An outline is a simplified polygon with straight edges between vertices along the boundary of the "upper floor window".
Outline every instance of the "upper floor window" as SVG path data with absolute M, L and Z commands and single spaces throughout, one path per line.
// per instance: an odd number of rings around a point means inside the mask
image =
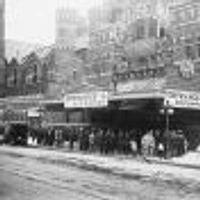
M 75 81 L 77 78 L 77 70 L 75 68 L 73 71 L 73 80 Z
M 35 63 L 34 67 L 33 78 L 33 83 L 37 83 L 38 79 L 37 74 L 37 65 Z
M 156 37 L 157 35 L 157 20 L 153 19 L 150 19 L 148 25 L 148 37 Z
M 136 38 L 139 39 L 143 39 L 145 36 L 145 26 L 143 25 L 145 25 L 143 20 L 139 20 L 137 21 L 136 32 Z
M 162 27 L 161 26 L 159 35 L 161 38 L 165 37 L 166 33 L 165 35 L 165 29 Z
M 198 37 L 197 42 L 197 56 L 199 59 L 200 55 L 200 37 Z
M 67 32 L 65 28 L 60 28 L 58 31 L 58 37 L 62 38 L 66 36 L 66 32 Z
M 30 67 L 26 73 L 26 84 L 31 85 L 32 85 L 38 82 L 38 67 L 35 63 L 35 65 Z
M 187 45 L 189 46 L 185 46 L 185 54 L 187 59 L 192 59 L 193 57 L 193 49 L 191 45 Z
M 13 69 L 8 75 L 7 78 L 6 83 L 7 81 L 7 86 L 9 87 L 13 87 L 17 85 L 17 69 Z
M 17 85 L 17 69 L 14 69 L 14 85 Z

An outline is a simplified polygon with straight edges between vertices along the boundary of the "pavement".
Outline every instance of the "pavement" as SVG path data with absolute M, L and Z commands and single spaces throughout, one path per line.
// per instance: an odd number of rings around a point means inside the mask
M 195 150 L 197 151 L 190 151 L 183 155 L 182 156 L 165 159 L 154 156 L 155 157 L 146 157 L 145 159 L 140 156 L 135 157 L 132 155 L 126 156 L 128 155 L 120 155 L 114 154 L 115 158 L 131 159 L 131 161 L 134 157 L 134 160 L 141 161 L 145 161 L 151 163 L 163 164 L 164 165 L 179 166 L 185 168 L 200 169 L 200 149 Z M 67 144 L 64 148 L 48 147 L 42 147 L 45 149 L 53 150 L 57 150 L 67 152 L 65 151 L 69 152 L 69 145 Z M 76 153 L 80 153 L 78 145 L 75 145 L 75 149 L 74 147 Z M 112 154 L 111 156 L 113 156 Z
M 179 166 L 184 168 L 199 169 L 200 171 L 200 152 L 198 151 L 191 151 L 179 157 L 176 157 L 168 159 L 161 159 L 156 157 L 148 158 L 147 159 L 147 160 L 153 162 L 153 163 L 166 164 L 164 165 Z
M 90 170 L 95 170 L 100 172 L 109 173 L 129 178 L 138 178 L 159 180 L 161 179 L 168 182 L 172 181 L 195 185 L 196 184 L 200 185 L 200 153 L 196 152 L 187 154 L 181 158 L 176 158 L 169 160 L 160 160 L 153 158 L 142 159 L 140 156 L 136 158 L 132 156 L 116 155 L 111 155 L 107 156 L 98 154 L 91 154 L 80 152 L 70 152 L 63 149 L 56 149 L 34 148 L 14 147 L 4 146 L 0 146 L 0 150 L 1 154 L 10 154 L 16 156 L 33 158 L 41 161 L 54 163 L 64 165 L 71 165 Z M 186 163 L 189 159 L 190 163 L 188 162 Z
M 101 160 L 102 165 L 107 161 L 107 165 L 103 167 L 100 165 L 98 155 L 96 155 L 96 162 L 93 157 L 83 156 L 82 161 L 72 153 L 74 155 L 69 156 L 68 153 L 62 152 L 54 152 L 58 150 L 32 149 L 5 146 L 0 148 L 0 200 L 7 200 L 67 200 L 65 199 L 74 200 L 140 200 L 170 200 L 174 199 L 179 200 L 199 200 L 200 192 L 200 184 L 194 184 L 193 180 L 184 184 L 186 182 L 174 180 L 172 175 L 167 179 L 171 178 L 171 181 L 162 181 L 157 178 L 142 176 L 142 169 L 138 172 L 133 170 L 137 169 L 130 166 L 129 167 L 132 171 L 126 169 L 124 172 L 126 162 L 123 162 L 131 157 L 125 158 L 122 156 L 115 156 L 115 163 L 111 163 L 109 156 L 105 161 Z M 113 167 L 118 164 L 121 162 L 121 166 L 117 169 Z M 137 162 L 133 163 L 137 166 Z M 66 157 L 62 154 L 67 154 Z

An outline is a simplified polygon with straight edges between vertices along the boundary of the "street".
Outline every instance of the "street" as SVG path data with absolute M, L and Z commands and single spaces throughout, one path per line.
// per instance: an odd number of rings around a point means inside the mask
M 39 200 L 52 199 L 73 199 L 77 200 L 82 199 L 90 199 L 94 200 L 101 199 L 111 199 L 109 200 L 117 199 L 124 200 L 122 199 L 139 200 L 153 200 L 160 199 L 164 200 L 171 199 L 191 200 L 199 199 L 200 193 L 199 185 L 194 185 L 194 187 L 187 187 L 179 182 L 174 181 L 165 181 L 157 179 L 148 179 L 123 177 L 110 173 L 100 172 L 96 170 L 90 170 L 85 167 L 82 168 L 77 166 L 59 162 L 51 162 L 47 160 L 36 159 L 32 156 L 24 156 L 3 151 L 1 147 L 0 154 L 1 154 L 0 167 L 0 200 L 31 200 L 35 199 Z M 35 150 L 29 150 L 33 154 Z M 22 150 L 27 152 L 27 149 Z

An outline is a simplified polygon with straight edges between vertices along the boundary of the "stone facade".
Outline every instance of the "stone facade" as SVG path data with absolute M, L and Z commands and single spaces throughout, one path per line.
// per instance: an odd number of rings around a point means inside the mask
M 0 3 L 0 28 L 1 26 L 0 31 L 0 56 L 3 57 L 4 57 L 5 53 L 5 0 L 1 0 Z
M 8 62 L 7 61 L 6 68 L 6 96 L 13 96 L 20 95 L 22 91 L 21 90 L 21 83 L 22 85 L 21 78 L 21 67 L 17 59 L 13 58 Z
M 35 52 L 32 52 L 26 56 L 20 61 L 14 58 L 10 60 L 7 64 L 6 69 L 6 95 L 9 96 L 32 95 L 41 94 L 46 94 L 48 90 L 48 81 L 50 81 L 50 79 L 48 79 L 49 73 L 53 67 L 54 63 L 53 57 L 52 54 L 52 49 L 48 47 L 47 47 L 36 50 Z
M 54 66 L 51 72 L 51 77 L 52 81 L 49 84 L 49 91 L 50 95 L 55 97 L 56 96 L 60 98 L 61 97 L 70 90 L 73 85 L 76 84 L 82 80 L 83 74 L 82 69 L 83 71 L 83 64 L 82 60 L 77 57 L 73 51 L 65 50 L 55 49 L 55 61 Z
M 4 58 L 5 54 L 5 17 L 4 19 L 5 11 L 5 0 L 0 0 L 0 97 L 6 96 L 5 95 L 5 56 Z
M 74 49 L 75 45 L 77 40 L 84 35 L 87 31 L 86 19 L 79 15 L 77 11 L 73 9 L 67 8 L 61 8 L 56 10 L 56 39 L 55 44 L 56 42 L 56 48 L 65 49 L 70 49 L 70 50 Z
M 178 1 L 172 0 L 158 1 L 160 0 L 148 0 L 140 2 L 132 0 L 123 1 L 123 5 L 120 1 L 114 0 L 109 0 L 99 9 L 95 8 L 90 14 L 91 23 L 90 32 L 91 60 L 90 66 L 92 75 L 88 77 L 95 77 L 96 73 L 96 80 L 107 75 L 107 80 L 110 75 L 110 83 L 116 77 L 111 77 L 113 73 L 125 74 L 118 81 L 131 76 L 133 80 L 137 78 L 136 82 L 140 79 L 144 80 L 149 76 L 157 76 L 162 70 L 162 75 L 168 77 L 167 80 L 168 86 L 183 89 L 189 89 L 190 82 L 181 79 L 181 70 L 186 66 L 187 68 L 187 59 L 189 58 L 191 73 L 198 73 L 198 62 L 193 63 L 192 60 L 198 59 L 199 49 L 199 38 L 198 40 L 199 27 L 198 23 L 191 24 L 187 23 L 183 26 L 176 28 L 173 23 L 180 25 L 180 19 L 174 19 L 174 16 L 178 18 L 180 13 L 176 14 L 176 10 L 182 10 L 184 15 L 184 8 L 189 6 L 189 7 L 193 8 L 185 12 L 191 12 L 191 17 L 195 17 L 198 13 L 199 6 L 197 1 L 191 0 Z M 198 82 L 197 80 L 192 82 Z
M 68 8 L 62 8 L 57 10 L 56 15 L 56 34 L 55 49 L 54 54 L 55 58 L 54 67 L 51 72 L 51 76 L 52 82 L 49 83 L 49 94 L 52 96 L 56 96 L 60 98 L 78 84 L 84 79 L 84 73 L 85 65 L 87 65 L 87 61 L 88 37 L 88 28 L 86 19 L 78 14 L 75 10 Z

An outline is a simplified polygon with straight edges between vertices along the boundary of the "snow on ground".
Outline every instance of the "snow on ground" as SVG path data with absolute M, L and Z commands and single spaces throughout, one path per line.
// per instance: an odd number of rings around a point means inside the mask
M 200 152 L 189 152 L 184 155 L 180 157 L 176 157 L 171 159 L 172 162 L 180 164 L 191 165 L 195 166 L 200 168 Z
M 86 154 L 79 152 L 67 152 L 55 150 L 50 150 L 35 148 L 26 148 L 16 147 L 0 146 L 0 153 L 21 155 L 27 157 L 43 160 L 49 162 L 53 162 L 65 164 L 70 164 L 85 168 L 108 171 L 119 175 L 125 175 L 130 177 L 141 176 L 148 178 L 156 178 L 167 180 L 172 180 L 185 181 L 185 182 L 193 180 L 195 182 L 200 183 L 200 170 L 195 169 L 191 168 L 183 168 L 179 166 L 175 166 L 167 164 L 168 165 L 157 163 L 151 162 L 147 162 L 143 160 L 139 160 L 134 157 L 116 156 L 117 155 L 109 156 L 102 155 L 96 154 Z M 193 157 L 190 161 L 193 159 L 195 162 L 195 155 L 197 159 L 198 154 L 190 154 L 188 153 L 185 157 Z M 176 158 L 167 162 L 175 162 L 175 159 L 177 159 L 176 163 L 177 162 L 183 162 L 184 158 L 183 157 L 179 158 Z

